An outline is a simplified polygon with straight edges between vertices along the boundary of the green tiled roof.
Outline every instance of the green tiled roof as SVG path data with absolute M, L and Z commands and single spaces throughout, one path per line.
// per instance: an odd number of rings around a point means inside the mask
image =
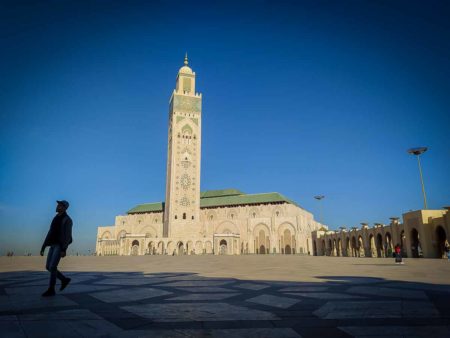
M 164 210 L 164 203 L 162 202 L 159 202 L 155 203 L 150 203 L 142 204 L 138 205 L 127 212 L 128 214 L 139 213 L 158 212 L 160 212 Z
M 256 194 L 247 194 L 235 189 L 226 189 L 224 190 L 216 190 L 206 191 L 201 193 L 200 206 L 202 208 L 210 208 L 222 206 L 233 206 L 272 203 L 289 203 L 301 207 L 295 202 L 276 192 Z M 155 212 L 162 212 L 164 209 L 163 201 L 158 203 L 154 203 L 142 204 L 135 207 L 127 212 L 129 214 Z
M 201 198 L 221 197 L 226 196 L 240 195 L 244 194 L 244 193 L 236 189 L 226 189 L 222 190 L 211 190 L 203 192 L 201 192 L 200 197 Z

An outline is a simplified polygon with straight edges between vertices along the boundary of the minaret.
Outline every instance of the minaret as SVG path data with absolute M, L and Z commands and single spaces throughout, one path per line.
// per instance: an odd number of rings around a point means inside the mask
M 169 102 L 169 120 L 166 188 L 163 235 L 165 237 L 181 237 L 194 231 L 199 232 L 195 224 L 200 224 L 199 220 L 200 202 L 200 170 L 201 148 L 201 109 L 202 95 L 195 92 L 195 73 L 188 65 L 188 58 L 186 53 L 183 66 L 179 70 L 176 80 L 176 85 Z

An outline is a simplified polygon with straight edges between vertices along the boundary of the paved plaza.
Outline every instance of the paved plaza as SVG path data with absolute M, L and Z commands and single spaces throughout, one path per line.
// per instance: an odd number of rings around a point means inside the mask
M 395 265 L 391 259 L 295 256 L 205 256 L 69 257 L 63 259 L 60 268 L 73 280 L 67 289 L 52 298 L 40 298 L 48 283 L 48 273 L 42 270 L 46 262 L 43 257 L 0 257 L 0 337 L 269 337 L 450 337 L 450 263 L 445 260 L 406 259 L 406 265 Z

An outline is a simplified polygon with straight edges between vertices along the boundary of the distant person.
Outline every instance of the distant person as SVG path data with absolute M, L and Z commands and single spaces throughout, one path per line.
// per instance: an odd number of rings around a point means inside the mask
M 395 263 L 398 264 L 403 264 L 403 262 L 401 252 L 401 248 L 399 244 L 398 243 L 395 247 L 394 252 L 395 250 Z
M 444 250 L 446 254 L 449 261 L 450 261 L 450 245 L 448 241 L 449 240 L 445 240 L 444 246 Z
M 41 248 L 40 255 L 43 256 L 46 247 L 50 245 L 50 247 L 47 257 L 46 268 L 50 273 L 49 289 L 42 294 L 43 297 L 55 296 L 55 287 L 57 277 L 61 282 L 60 291 L 64 290 L 70 282 L 70 278 L 66 277 L 57 269 L 60 259 L 66 256 L 67 249 L 70 243 L 72 243 L 72 220 L 66 212 L 69 206 L 68 202 L 64 200 L 58 201 L 57 202 L 56 210 L 57 214 L 52 221 L 47 235 Z

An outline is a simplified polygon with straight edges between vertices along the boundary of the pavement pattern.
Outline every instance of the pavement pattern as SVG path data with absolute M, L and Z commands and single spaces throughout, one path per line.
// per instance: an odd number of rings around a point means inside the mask
M 127 272 L 73 271 L 65 273 L 73 279 L 68 288 L 50 299 L 39 296 L 48 286 L 48 273 L 44 271 L 10 271 L 0 273 L 0 337 L 234 337 L 450 337 L 450 285 L 392 280 L 382 278 L 358 276 L 322 276 L 318 282 L 305 281 L 249 280 L 227 277 L 212 277 L 190 272 Z

